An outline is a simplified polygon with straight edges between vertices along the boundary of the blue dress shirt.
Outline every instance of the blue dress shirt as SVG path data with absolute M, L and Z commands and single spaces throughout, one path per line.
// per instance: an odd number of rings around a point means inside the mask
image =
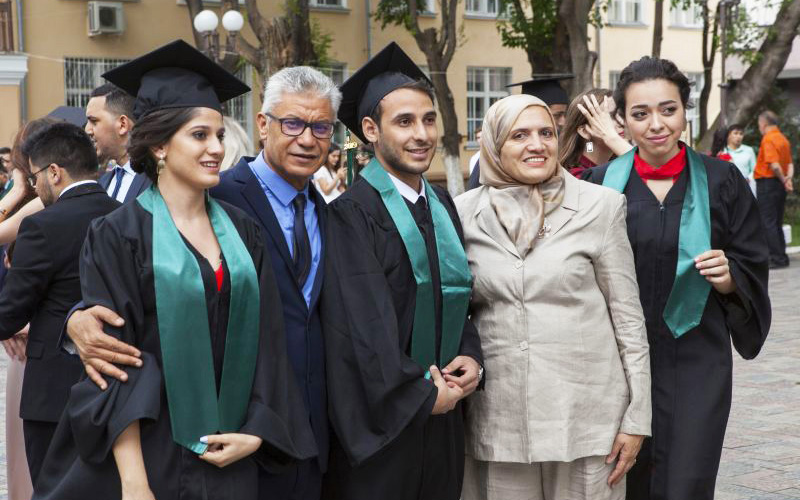
M 309 196 L 309 187 L 308 182 L 301 192 L 297 190 L 266 164 L 262 150 L 249 165 L 266 196 L 277 219 L 286 241 L 290 254 L 293 258 L 293 250 L 294 208 L 291 202 L 299 193 L 303 193 L 307 198 L 304 220 L 311 248 L 312 260 L 309 274 L 303 286 L 302 291 L 306 304 L 310 306 L 312 289 L 320 262 L 321 250 L 321 235 L 314 201 Z

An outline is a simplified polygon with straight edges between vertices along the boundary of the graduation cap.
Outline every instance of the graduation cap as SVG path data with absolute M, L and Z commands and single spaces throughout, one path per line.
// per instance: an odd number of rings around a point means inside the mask
M 371 115 L 381 100 L 392 91 L 402 86 L 422 79 L 431 84 L 426 75 L 395 42 L 391 42 L 357 71 L 346 81 L 340 87 L 343 97 L 338 114 L 338 119 L 364 143 L 368 143 L 361 128 L 361 122 L 364 117 Z
M 572 79 L 575 75 L 567 74 L 543 74 L 539 75 L 533 75 L 533 79 L 527 81 L 511 84 L 506 87 L 522 86 L 522 93 L 532 95 L 541 99 L 548 105 L 559 104 L 569 105 L 570 101 L 566 92 L 559 83 L 560 80 Z
M 136 97 L 133 115 L 136 120 L 153 111 L 171 108 L 181 108 L 204 107 L 221 111 L 221 103 L 247 92 L 251 89 L 229 72 L 183 40 L 176 40 L 109 71 L 101 76 Z
M 77 126 L 83 128 L 87 121 L 85 111 L 83 108 L 71 106 L 60 106 L 50 112 L 47 116 L 68 122 Z

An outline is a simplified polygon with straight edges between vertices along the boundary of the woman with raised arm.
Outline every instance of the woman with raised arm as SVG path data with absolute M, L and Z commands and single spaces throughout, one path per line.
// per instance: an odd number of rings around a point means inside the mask
M 627 227 L 634 258 L 650 348 L 653 405 L 652 438 L 645 441 L 639 460 L 628 476 L 628 500 L 712 500 L 731 403 L 732 377 L 731 341 L 741 356 L 750 360 L 758 354 L 766 338 L 772 320 L 768 292 L 768 250 L 760 215 L 745 179 L 733 164 L 698 153 L 679 140 L 687 125 L 686 112 L 691 88 L 687 77 L 669 60 L 645 57 L 623 69 L 613 98 L 636 148 L 606 165 L 590 169 L 585 178 L 625 194 L 628 204 Z

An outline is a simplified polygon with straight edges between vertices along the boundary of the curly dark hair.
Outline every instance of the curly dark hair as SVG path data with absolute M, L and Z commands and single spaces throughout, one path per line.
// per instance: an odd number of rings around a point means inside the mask
M 156 185 L 158 179 L 157 160 L 152 153 L 152 149 L 166 144 L 178 130 L 195 116 L 197 108 L 170 108 L 151 112 L 139 120 L 132 130 L 128 147 L 128 153 L 130 157 L 131 167 L 136 173 L 144 173 Z
M 617 107 L 617 111 L 621 116 L 625 116 L 626 106 L 626 91 L 631 84 L 645 81 L 662 79 L 673 83 L 678 89 L 684 109 L 690 109 L 689 98 L 692 85 L 688 79 L 671 60 L 649 57 L 645 56 L 640 59 L 631 63 L 621 72 L 618 83 L 613 96 Z

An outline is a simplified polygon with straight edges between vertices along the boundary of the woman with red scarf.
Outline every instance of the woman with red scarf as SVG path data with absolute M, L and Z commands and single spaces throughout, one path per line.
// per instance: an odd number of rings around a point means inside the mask
M 652 438 L 646 439 L 636 464 L 628 475 L 627 499 L 688 500 L 712 500 L 731 402 L 732 380 L 732 345 L 747 360 L 757 356 L 767 336 L 771 319 L 769 298 L 767 293 L 768 253 L 764 231 L 746 180 L 731 163 L 699 154 L 679 140 L 686 127 L 686 110 L 691 84 L 671 61 L 646 57 L 630 64 L 621 74 L 614 98 L 629 133 L 637 147 L 608 164 L 590 169 L 583 178 L 625 193 L 628 203 L 627 228 L 633 252 L 650 347 L 652 382 Z

